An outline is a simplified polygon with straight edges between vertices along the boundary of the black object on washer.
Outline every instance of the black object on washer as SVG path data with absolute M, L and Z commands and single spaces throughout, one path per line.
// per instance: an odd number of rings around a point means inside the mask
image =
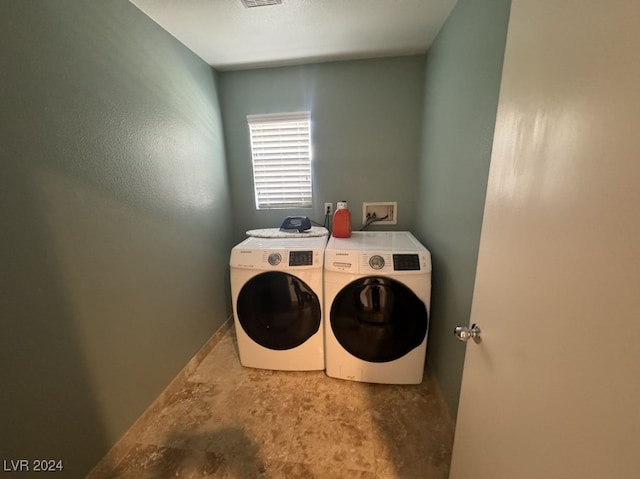
M 311 223 L 308 217 L 302 216 L 287 216 L 279 229 L 282 231 L 296 231 L 301 233 L 311 229 Z

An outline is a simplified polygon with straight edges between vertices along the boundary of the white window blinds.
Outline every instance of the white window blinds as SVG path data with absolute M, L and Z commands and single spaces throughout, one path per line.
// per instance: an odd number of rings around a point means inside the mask
M 257 209 L 300 207 L 312 207 L 312 201 L 310 126 L 310 112 L 305 112 L 267 115 L 247 115 L 250 134 L 256 204 Z

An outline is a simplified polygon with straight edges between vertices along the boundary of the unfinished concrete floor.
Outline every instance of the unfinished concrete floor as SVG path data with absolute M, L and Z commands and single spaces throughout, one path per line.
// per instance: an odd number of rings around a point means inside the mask
M 453 432 L 450 420 L 428 374 L 422 384 L 409 386 L 368 384 L 329 378 L 322 372 L 288 372 L 243 368 L 239 362 L 234 330 L 232 326 L 188 379 L 183 388 L 169 398 L 162 410 L 133 439 L 133 447 L 117 460 L 112 471 L 105 471 L 104 477 L 126 479 L 165 478 L 287 478 L 340 478 L 446 479 L 448 475 Z

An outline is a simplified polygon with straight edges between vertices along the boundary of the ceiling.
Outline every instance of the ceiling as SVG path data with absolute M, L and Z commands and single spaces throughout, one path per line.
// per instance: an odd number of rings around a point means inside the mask
M 426 51 L 454 6 L 457 0 L 281 0 L 282 4 L 248 8 L 239 0 L 129 0 L 135 5 L 196 54 L 218 70 L 231 70 L 327 61 L 419 54 Z

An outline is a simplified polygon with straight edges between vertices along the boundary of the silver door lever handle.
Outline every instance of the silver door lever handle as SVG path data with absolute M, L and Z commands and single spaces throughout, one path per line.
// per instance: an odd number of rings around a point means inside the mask
M 467 342 L 469 339 L 473 339 L 475 343 L 481 343 L 482 340 L 481 335 L 481 330 L 479 326 L 475 324 L 472 324 L 471 328 L 459 326 L 454 329 L 454 334 L 457 339 L 463 342 Z

